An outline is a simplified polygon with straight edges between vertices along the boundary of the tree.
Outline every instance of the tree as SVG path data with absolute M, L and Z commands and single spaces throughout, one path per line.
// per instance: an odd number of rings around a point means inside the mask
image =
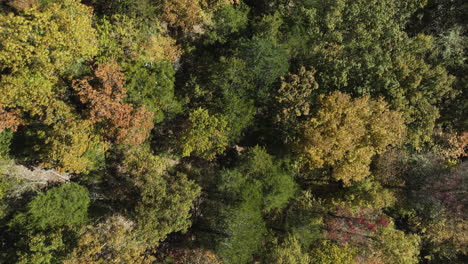
M 11 131 L 16 131 L 17 127 L 23 123 L 22 119 L 19 116 L 19 115 L 18 111 L 7 111 L 0 106 L 0 133 L 4 132 L 7 133 L 7 129 Z
M 9 0 L 8 3 L 8 5 L 20 11 L 24 11 L 31 8 L 38 7 L 39 5 L 39 4 L 38 0 Z
M 274 121 L 282 132 L 286 142 L 298 140 L 301 128 L 301 121 L 309 117 L 312 113 L 312 109 L 311 105 L 313 101 L 313 91 L 318 89 L 319 86 L 314 77 L 315 72 L 314 68 L 307 71 L 305 67 L 301 67 L 298 74 L 289 74 L 287 78 L 281 77 L 281 85 L 274 97 L 276 114 Z
M 311 263 L 311 260 L 308 254 L 302 250 L 301 245 L 297 237 L 293 236 L 288 236 L 286 240 L 280 245 L 276 247 L 272 253 L 271 259 L 269 263 L 288 264 L 296 264 Z
M 302 1 L 292 8 L 285 8 L 285 25 L 283 33 L 287 35 L 285 42 L 287 42 L 300 65 L 313 65 L 317 70 L 316 78 L 324 93 L 338 90 L 356 96 L 370 95 L 374 98 L 382 96 L 395 109 L 401 111 L 409 125 L 409 142 L 417 148 L 429 141 L 439 113 L 439 107 L 442 102 L 454 95 L 452 87 L 453 79 L 444 68 L 436 63 L 432 64 L 427 58 L 435 50 L 433 38 L 420 34 L 408 35 L 404 30 L 409 17 L 426 2 L 418 0 L 410 1 L 387 1 L 365 0 L 360 1 L 339 0 L 328 3 L 324 2 Z
M 348 186 L 354 181 L 359 181 L 370 175 L 369 166 L 373 156 L 384 152 L 388 146 L 394 146 L 402 143 L 405 135 L 405 125 L 401 114 L 396 111 L 389 110 L 387 105 L 382 99 L 375 101 L 367 97 L 352 99 L 349 95 L 338 92 L 334 92 L 328 96 L 321 96 L 319 100 L 320 109 L 305 125 L 303 137 L 298 147 L 299 152 L 304 161 L 305 165 L 312 169 L 328 167 L 332 168 L 332 179 L 341 180 Z
M 186 248 L 176 248 L 171 250 L 166 254 L 164 256 L 172 261 L 176 264 L 183 264 L 187 263 L 198 264 L 222 264 L 221 260 L 219 259 L 213 251 L 201 248 L 190 249 Z
M 145 241 L 152 246 L 156 246 L 161 241 L 165 239 L 167 235 L 173 232 L 186 231 L 191 224 L 190 215 L 194 200 L 199 196 L 200 190 L 199 186 L 187 179 L 186 175 L 179 173 L 175 175 L 170 175 L 165 171 L 168 166 L 168 160 L 151 154 L 147 149 L 137 148 L 123 153 L 122 165 L 118 167 L 120 177 L 128 182 L 131 191 L 130 198 L 130 203 L 132 206 L 132 216 L 135 220 L 137 224 L 135 230 L 141 240 Z
M 45 130 L 45 138 L 44 145 L 36 146 L 39 150 L 38 157 L 43 160 L 41 166 L 49 168 L 54 168 L 61 172 L 80 173 L 86 173 L 93 169 L 97 168 L 100 163 L 104 160 L 104 155 L 109 146 L 101 140 L 100 136 L 95 134 L 94 126 L 90 120 L 81 120 L 77 118 L 69 118 L 69 119 L 55 123 L 50 130 Z M 44 131 L 38 131 L 39 134 Z
M 220 177 L 220 182 L 217 188 L 224 193 L 224 197 L 232 201 L 246 200 L 242 196 L 245 188 L 258 188 L 257 192 L 260 192 L 262 197 L 261 202 L 261 208 L 262 212 L 266 213 L 284 208 L 288 202 L 293 196 L 296 190 L 296 185 L 290 171 L 282 167 L 281 161 L 275 160 L 273 156 L 269 155 L 263 147 L 255 146 L 241 158 L 240 164 L 234 168 L 229 170 L 222 170 Z
M 387 228 L 383 228 L 378 232 L 377 239 L 376 248 L 375 250 L 381 253 L 383 257 L 385 263 L 393 263 L 404 264 L 419 263 L 418 254 L 419 256 L 420 243 L 420 239 L 417 235 L 413 234 L 407 235 L 402 231 L 389 227 Z
M 26 127 L 17 133 L 19 133 L 17 141 L 25 140 L 26 144 L 17 146 L 16 154 L 25 155 L 24 159 L 35 160 L 43 167 L 52 168 L 62 172 L 81 173 L 86 173 L 98 167 L 104 159 L 104 154 L 107 150 L 108 146 L 97 133 L 95 127 L 91 121 L 81 119 L 77 114 L 73 112 L 74 109 L 62 101 L 54 99 L 44 111 L 41 121 Z
M 83 5 L 78 0 L 67 0 L 50 2 L 39 7 L 23 11 L 16 15 L 12 13 L 0 15 L 0 92 L 2 96 L 0 100 L 0 107 L 2 112 L 1 123 L 8 121 L 13 128 L 17 126 L 23 115 L 35 117 L 43 117 L 45 111 L 53 101 L 64 96 L 66 88 L 64 80 L 68 78 L 63 75 L 73 72 L 72 68 L 76 67 L 85 61 L 89 60 L 97 53 L 96 44 L 96 32 L 91 25 L 92 16 L 91 9 Z M 7 109 L 7 114 L 3 113 Z
M 311 251 L 310 255 L 311 263 L 334 264 L 341 264 L 356 263 L 355 259 L 356 255 L 356 249 L 351 246 L 340 246 L 330 241 L 324 240 L 319 246 Z
M 77 93 L 80 99 L 81 103 L 87 105 L 86 111 L 87 117 L 92 123 L 98 123 L 101 127 L 101 132 L 105 137 L 113 142 L 134 145 L 140 144 L 148 138 L 153 125 L 153 113 L 147 111 L 144 106 L 134 110 L 132 105 L 124 103 L 123 100 L 126 96 L 126 90 L 123 85 L 124 83 L 124 76 L 121 69 L 115 61 L 103 65 L 99 65 L 95 71 L 95 78 L 88 77 L 81 80 L 75 80 L 73 83 L 73 88 Z
M 216 212 L 211 214 L 208 210 L 206 218 L 209 227 L 201 229 L 206 232 L 202 238 L 205 243 L 212 246 L 225 263 L 229 264 L 240 263 L 248 263 L 252 260 L 253 254 L 257 252 L 260 248 L 266 232 L 266 226 L 261 211 L 261 194 L 255 186 L 251 185 L 244 186 L 242 201 L 229 205 L 214 202 L 210 206 L 214 206 Z
M 137 61 L 147 63 L 157 63 L 163 61 L 175 62 L 180 56 L 182 52 L 174 39 L 167 35 L 160 22 L 153 18 L 147 18 L 146 20 L 140 16 L 123 15 L 119 12 L 111 16 L 99 18 L 96 25 L 98 33 L 99 49 L 97 60 L 102 63 L 106 63 L 110 61 L 127 62 Z M 151 23 L 146 22 L 150 19 Z
M 207 104 L 212 109 L 217 112 L 222 113 L 225 117 L 229 127 L 229 136 L 233 139 L 238 139 L 247 127 L 252 124 L 256 111 L 252 94 L 254 93 L 254 83 L 247 64 L 244 60 L 234 57 L 221 57 L 218 62 L 214 64 L 205 88 L 202 90 L 203 98 L 196 106 L 203 107 Z
M 243 155 L 235 168 L 221 170 L 216 180 L 214 189 L 209 192 L 209 200 L 204 204 L 205 213 L 197 227 L 203 234 L 201 239 L 203 243 L 215 249 L 218 255 L 227 263 L 247 263 L 251 260 L 254 253 L 260 248 L 266 233 L 266 224 L 263 218 L 265 214 L 280 210 L 285 207 L 289 200 L 294 194 L 296 187 L 291 175 L 281 167 L 281 163 L 277 161 L 261 147 L 254 147 L 247 153 Z
M 227 131 L 227 123 L 224 119 L 214 116 L 210 116 L 207 110 L 200 108 L 190 113 L 189 119 L 190 125 L 182 134 L 182 156 L 189 156 L 193 153 L 202 158 L 209 160 L 213 160 L 216 156 L 218 154 L 222 153 L 228 144 Z
M 22 242 L 27 250 L 17 252 L 18 256 L 18 263 L 23 264 L 54 264 L 58 263 L 63 257 L 66 253 L 67 250 L 66 245 L 63 240 L 63 235 L 60 229 L 55 231 L 46 233 L 41 232 L 36 234 L 32 234 L 26 238 L 24 238 Z
M 0 159 L 7 158 L 9 154 L 10 150 L 11 139 L 13 138 L 13 132 L 5 129 L 4 130 L 0 130 Z
M 21 229 L 30 230 L 45 231 L 51 229 L 63 227 L 78 227 L 86 222 L 88 208 L 90 201 L 88 192 L 86 188 L 75 183 L 67 183 L 58 187 L 50 188 L 47 192 L 38 194 L 27 206 L 27 211 L 17 213 L 15 217 L 10 221 L 10 226 Z
M 181 105 L 176 99 L 174 93 L 175 71 L 171 64 L 165 61 L 162 62 L 149 64 L 141 62 L 131 63 L 125 65 L 126 81 L 125 87 L 127 88 L 128 97 L 128 101 L 137 106 L 145 105 L 148 110 L 154 113 L 154 121 L 158 123 L 163 121 L 168 114 L 170 116 L 181 112 Z
M 134 234 L 135 228 L 134 223 L 119 215 L 114 215 L 95 225 L 87 226 L 79 239 L 78 244 L 71 254 L 63 263 L 67 264 L 90 263 L 102 264 L 107 263 L 153 263 L 154 259 L 151 255 L 145 254 L 146 250 L 146 245 Z
M 222 6 L 214 12 L 213 17 L 213 22 L 207 26 L 207 31 L 206 38 L 205 42 L 209 44 L 218 43 L 224 44 L 229 41 L 232 37 L 232 35 L 238 34 L 247 27 L 248 22 L 248 18 L 249 8 L 244 3 L 239 5 L 226 5 Z
M 288 58 L 288 53 L 285 47 L 277 43 L 270 39 L 257 37 L 253 37 L 252 39 L 241 39 L 236 46 L 235 53 L 237 57 L 244 60 L 248 71 L 255 84 L 255 90 L 252 91 L 257 103 L 264 103 L 272 89 L 275 82 L 279 81 L 280 77 L 285 75 L 288 71 L 289 65 Z
M 230 4 L 235 3 L 240 1 L 236 0 L 217 0 L 213 1 L 199 0 L 189 1 L 191 0 L 163 0 L 160 7 L 162 19 L 167 22 L 174 27 L 180 27 L 184 32 L 188 32 L 192 30 L 194 26 L 204 24 L 209 12 L 214 10 L 220 6 L 226 4 Z
M 0 18 L 1 29 L 0 33 L 2 37 L 0 57 L 1 70 L 9 69 L 13 74 L 26 68 L 40 70 L 46 77 L 55 73 L 64 72 L 73 62 L 82 60 L 89 59 L 96 54 L 96 32 L 91 26 L 91 9 L 83 5 L 78 0 L 67 0 L 63 1 L 55 1 L 38 9 L 32 9 L 24 11 L 24 15 L 15 15 L 11 13 L 7 15 L 1 15 Z
M 328 239 L 335 241 L 342 244 L 352 243 L 351 244 L 369 245 L 374 234 L 379 228 L 388 226 L 390 222 L 389 218 L 382 214 L 378 210 L 367 208 L 351 208 L 348 203 L 343 205 L 336 205 L 336 211 L 330 213 L 325 222 L 325 228 L 328 234 Z
M 403 175 L 406 185 L 403 189 L 405 198 L 404 208 L 409 211 L 409 227 L 415 232 L 421 232 L 423 240 L 428 248 L 428 253 L 429 257 L 435 260 L 456 260 L 459 254 L 465 254 L 468 252 L 466 231 L 467 227 L 465 223 L 467 212 L 466 201 L 468 166 L 465 161 L 452 168 L 448 167 L 446 162 L 438 156 L 430 155 L 416 155 L 412 157 L 407 161 L 410 165 Z

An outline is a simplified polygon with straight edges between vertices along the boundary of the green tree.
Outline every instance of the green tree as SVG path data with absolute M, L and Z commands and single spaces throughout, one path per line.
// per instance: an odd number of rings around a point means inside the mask
M 119 166 L 119 174 L 124 180 L 128 181 L 130 186 L 136 187 L 129 196 L 132 207 L 132 215 L 136 221 L 137 225 L 135 231 L 141 240 L 146 241 L 152 246 L 156 246 L 161 241 L 165 239 L 167 235 L 173 232 L 186 231 L 191 224 L 190 215 L 194 200 L 199 196 L 200 192 L 199 186 L 187 179 L 186 175 L 179 173 L 175 175 L 170 175 L 166 170 L 168 166 L 168 160 L 150 153 L 147 149 L 139 148 L 126 151 L 123 155 L 121 166 Z M 124 197 L 117 197 L 121 199 Z
M 242 195 L 246 193 L 242 190 L 247 186 L 253 186 L 250 188 L 258 188 L 258 192 L 262 194 L 261 210 L 266 213 L 284 208 L 290 199 L 294 194 L 296 190 L 296 184 L 291 173 L 282 166 L 281 162 L 274 159 L 273 156 L 269 155 L 264 148 L 256 146 L 243 156 L 238 166 L 229 170 L 223 170 L 220 176 L 220 183 L 217 187 L 231 200 L 244 200 Z
M 235 139 L 239 138 L 247 127 L 252 124 L 256 111 L 254 104 L 252 93 L 254 92 L 254 84 L 246 62 L 244 60 L 234 57 L 221 57 L 218 63 L 214 64 L 205 88 L 202 92 L 203 99 L 198 105 L 203 107 L 206 103 L 215 111 L 223 114 L 228 122 L 230 134 L 230 138 Z
M 378 242 L 375 250 L 381 252 L 385 263 L 409 264 L 414 263 L 419 263 L 418 254 L 419 256 L 420 242 L 420 238 L 414 234 L 406 235 L 403 231 L 397 230 L 389 227 L 381 229 L 376 238 Z
M 269 94 L 272 90 L 274 83 L 280 80 L 280 77 L 285 75 L 288 71 L 289 65 L 289 58 L 287 50 L 284 46 L 276 43 L 272 40 L 263 38 L 255 37 L 251 39 L 241 39 L 235 48 L 235 53 L 237 57 L 245 61 L 247 69 L 246 69 L 252 77 L 255 85 L 255 90 L 252 91 L 257 102 L 264 103 Z
M 26 211 L 18 213 L 10 222 L 10 226 L 26 230 L 35 230 L 42 231 L 62 227 L 69 227 L 71 228 L 79 226 L 85 223 L 87 219 L 88 207 L 90 202 L 88 190 L 86 188 L 75 183 L 67 183 L 58 187 L 50 188 L 47 192 L 38 194 L 32 201 L 28 203 Z
M 2 129 L 4 130 L 0 130 L 0 159 L 3 159 L 8 157 L 10 151 L 10 147 L 11 141 L 13 137 L 13 132 L 9 131 L 10 130 Z
M 157 123 L 164 121 L 166 115 L 170 116 L 181 112 L 181 105 L 176 99 L 174 93 L 175 71 L 171 64 L 165 61 L 157 63 L 146 63 L 140 62 L 124 64 L 125 73 L 127 78 L 125 86 L 127 90 L 128 96 L 127 100 L 137 106 L 145 105 L 148 110 L 154 113 L 154 121 Z
M 197 54 L 197 58 L 204 63 L 194 64 L 194 61 L 188 61 L 189 64 L 186 69 L 188 77 L 185 83 L 183 94 L 184 100 L 193 108 L 202 107 L 223 115 L 228 123 L 229 131 L 229 138 L 233 141 L 238 140 L 243 134 L 247 127 L 252 125 L 256 110 L 253 99 L 254 87 L 254 83 L 245 61 L 236 57 L 230 57 L 210 58 L 214 55 L 208 52 L 204 52 L 201 54 Z
M 285 9 L 285 27 L 283 31 L 296 60 L 302 65 L 313 65 L 317 70 L 317 80 L 324 92 L 339 90 L 357 96 L 370 95 L 375 98 L 382 96 L 396 109 L 401 111 L 409 125 L 409 142 L 417 147 L 429 141 L 439 113 L 439 107 L 444 98 L 450 98 L 453 94 L 452 86 L 453 79 L 444 68 L 427 60 L 430 54 L 435 50 L 433 38 L 423 35 L 409 36 L 404 30 L 408 18 L 426 1 L 416 0 L 411 1 L 337 0 L 332 2 L 314 1 L 303 1 L 294 7 Z
M 18 263 L 23 264 L 58 264 L 65 254 L 66 256 L 67 246 L 63 240 L 63 235 L 60 229 L 55 231 L 45 233 L 41 232 L 33 235 L 31 235 L 21 241 L 27 249 L 23 251 L 18 252 Z
M 277 161 L 261 147 L 254 147 L 248 153 L 244 154 L 236 167 L 222 170 L 216 178 L 216 188 L 209 192 L 209 200 L 205 205 L 205 215 L 202 220 L 202 224 L 198 228 L 204 233 L 202 241 L 215 249 L 218 254 L 227 263 L 248 263 L 252 258 L 253 254 L 259 250 L 267 232 L 264 214 L 283 209 L 296 191 L 296 186 L 290 173 L 281 167 L 281 163 Z
M 207 226 L 200 228 L 203 231 L 202 242 L 214 248 L 218 256 L 220 256 L 225 263 L 249 263 L 252 259 L 253 254 L 259 250 L 262 242 L 266 233 L 265 223 L 262 216 L 261 209 L 261 194 L 257 186 L 251 184 L 244 186 L 241 202 L 230 204 L 225 204 L 215 201 L 211 201 L 205 205 L 207 209 L 205 210 L 206 214 L 205 219 Z
M 248 22 L 248 18 L 249 8 L 244 3 L 239 5 L 225 5 L 216 10 L 213 14 L 213 22 L 208 25 L 208 28 L 205 41 L 207 44 L 218 43 L 224 44 L 233 38 L 232 35 L 238 34 L 247 27 Z

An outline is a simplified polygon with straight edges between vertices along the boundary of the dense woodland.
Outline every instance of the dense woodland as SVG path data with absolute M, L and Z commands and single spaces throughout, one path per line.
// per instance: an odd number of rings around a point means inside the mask
M 0 263 L 49 264 L 115 263 L 212 264 L 278 263 L 283 264 L 354 264 L 468 263 L 468 84 L 466 54 L 468 46 L 468 2 L 457 0 L 0 0 Z

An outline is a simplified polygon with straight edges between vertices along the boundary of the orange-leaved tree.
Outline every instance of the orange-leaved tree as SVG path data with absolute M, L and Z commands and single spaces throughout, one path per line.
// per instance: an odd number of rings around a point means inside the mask
M 73 88 L 77 93 L 82 103 L 86 105 L 84 112 L 91 121 L 100 124 L 102 135 L 112 142 L 119 144 L 123 144 L 138 145 L 147 139 L 153 126 L 153 113 L 146 110 L 144 106 L 135 110 L 131 104 L 128 104 L 123 101 L 126 96 L 126 90 L 124 87 L 124 76 L 119 65 L 114 60 L 106 64 L 99 65 L 94 72 L 95 77 L 87 77 L 73 82 Z

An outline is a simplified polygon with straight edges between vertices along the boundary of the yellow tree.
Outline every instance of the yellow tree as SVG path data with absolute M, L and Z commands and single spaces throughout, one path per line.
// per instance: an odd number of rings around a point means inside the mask
M 64 0 L 32 9 L 28 9 L 18 15 L 12 14 L 0 14 L 0 95 L 0 106 L 9 109 L 18 109 L 23 114 L 37 115 L 41 116 L 51 103 L 53 98 L 64 93 L 66 86 L 59 82 L 59 76 L 64 74 L 72 64 L 91 59 L 97 53 L 96 42 L 96 33 L 92 26 L 92 13 L 90 8 L 83 5 L 77 0 Z
M 319 100 L 320 108 L 314 117 L 306 123 L 302 139 L 299 145 L 298 149 L 306 167 L 313 169 L 318 168 L 332 168 L 332 179 L 341 180 L 348 185 L 355 181 L 359 181 L 370 175 L 369 166 L 373 156 L 384 152 L 388 146 L 393 146 L 402 143 L 406 129 L 402 115 L 396 111 L 389 110 L 388 105 L 382 100 L 372 100 L 368 97 L 353 99 L 348 95 L 340 92 L 335 92 L 327 96 L 322 96 Z
M 227 122 L 223 119 L 209 114 L 207 110 L 200 108 L 191 113 L 189 118 L 190 126 L 183 132 L 182 139 L 182 156 L 189 156 L 193 153 L 202 158 L 209 160 L 213 160 L 217 154 L 222 153 L 228 144 L 227 129 Z
M 163 20 L 167 21 L 171 26 L 180 27 L 183 31 L 188 31 L 192 30 L 194 25 L 202 25 L 208 20 L 209 12 L 214 10 L 220 6 L 226 4 L 230 4 L 239 3 L 239 0 L 216 0 L 212 1 L 204 0 L 163 0 L 161 6 L 161 11 Z
M 67 105 L 61 101 L 54 101 L 46 112 L 48 117 L 43 122 L 49 127 L 44 131 L 38 131 L 38 136 L 44 139 L 45 144 L 37 145 L 34 148 L 39 152 L 39 156 L 42 160 L 42 166 L 72 173 L 85 173 L 94 168 L 96 164 L 103 156 L 108 146 L 97 133 L 92 121 L 80 119 L 78 115 L 72 113 L 72 109 Z
M 115 215 L 108 218 L 104 221 L 94 226 L 87 226 L 84 230 L 78 241 L 78 245 L 74 249 L 72 253 L 64 262 L 66 264 L 92 263 L 99 264 L 136 263 L 142 264 L 147 263 L 153 263 L 154 257 L 148 254 L 144 254 L 147 249 L 145 243 L 139 241 L 134 232 L 135 227 L 134 223 L 119 215 Z

